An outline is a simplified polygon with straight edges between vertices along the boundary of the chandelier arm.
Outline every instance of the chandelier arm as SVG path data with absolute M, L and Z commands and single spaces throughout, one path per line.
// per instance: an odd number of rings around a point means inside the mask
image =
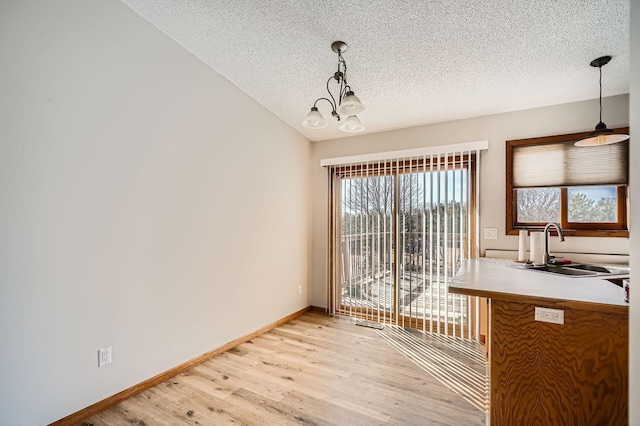
M 331 76 L 327 81 L 326 85 L 327 91 L 332 100 L 332 102 L 330 101 L 331 102 L 333 111 L 335 111 L 336 110 L 339 103 L 337 103 L 333 95 L 330 90 L 329 85 L 330 81 L 335 77 Z
M 332 112 L 335 111 L 335 107 L 333 102 L 327 98 L 323 97 L 322 97 L 318 99 L 314 102 L 314 108 L 317 108 L 317 103 L 321 100 L 325 100 L 330 103 L 332 108 Z

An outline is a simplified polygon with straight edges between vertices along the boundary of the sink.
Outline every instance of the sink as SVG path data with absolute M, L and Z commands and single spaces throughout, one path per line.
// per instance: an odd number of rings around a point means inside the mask
M 614 276 L 617 277 L 629 277 L 629 269 L 615 268 L 588 264 L 546 265 L 526 265 L 514 265 L 515 267 L 536 272 L 539 272 L 555 274 L 573 278 L 586 277 L 601 277 L 606 278 Z
M 601 266 L 584 264 L 570 264 L 568 265 L 564 265 L 564 268 L 568 268 L 576 270 L 587 271 L 592 271 L 597 273 L 601 273 L 608 274 L 616 273 L 616 271 L 623 271 L 621 270 L 617 270 L 613 268 L 609 268 Z
M 599 273 L 595 271 L 583 269 L 575 268 L 568 268 L 563 266 L 547 265 L 539 265 L 541 266 L 524 267 L 524 269 L 535 271 L 544 272 L 563 275 L 574 276 L 597 276 Z

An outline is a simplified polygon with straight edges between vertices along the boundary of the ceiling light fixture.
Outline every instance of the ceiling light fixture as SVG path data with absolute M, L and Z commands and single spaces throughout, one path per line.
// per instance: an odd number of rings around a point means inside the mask
M 324 100 L 330 103 L 332 110 L 331 114 L 339 121 L 346 116 L 346 118 L 339 126 L 340 130 L 347 132 L 360 132 L 364 130 L 364 127 L 357 116 L 365 107 L 356 96 L 347 82 L 347 66 L 342 54 L 346 51 L 348 47 L 346 43 L 341 41 L 336 41 L 331 44 L 331 49 L 338 54 L 338 69 L 327 81 L 327 88 L 330 98 L 322 97 L 316 100 L 310 111 L 302 122 L 303 127 L 311 129 L 320 129 L 327 126 L 327 122 L 319 111 L 317 105 L 319 101 Z M 331 92 L 330 87 L 330 83 L 332 79 L 336 81 L 338 88 L 338 92 L 336 98 Z
M 599 122 L 596 126 L 594 131 L 589 134 L 587 138 L 581 140 L 575 143 L 575 146 L 597 146 L 611 144 L 621 142 L 629 139 L 629 135 L 624 134 L 614 133 L 613 130 L 607 129 L 606 124 L 602 122 L 602 67 L 608 63 L 613 58 L 610 56 L 603 56 L 593 60 L 590 64 L 593 67 L 599 68 L 600 76 L 599 80 L 600 92 L 599 98 L 600 106 L 600 117 Z

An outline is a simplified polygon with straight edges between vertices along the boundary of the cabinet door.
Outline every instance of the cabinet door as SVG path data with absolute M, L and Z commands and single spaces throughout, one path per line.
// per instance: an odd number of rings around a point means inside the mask
M 553 424 L 572 425 L 593 424 L 628 425 L 628 314 L 622 314 L 574 309 L 555 305 L 536 305 L 491 299 L 491 338 L 491 425 Z M 534 321 L 535 306 L 564 310 L 564 325 Z

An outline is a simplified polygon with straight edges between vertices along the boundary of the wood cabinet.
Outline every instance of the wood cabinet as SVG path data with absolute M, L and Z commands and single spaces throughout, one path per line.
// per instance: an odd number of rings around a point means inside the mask
M 576 309 L 550 303 L 543 305 L 491 299 L 491 340 L 490 357 L 491 363 L 490 408 L 492 425 L 626 425 L 628 421 L 628 314 Z M 535 305 L 564 310 L 564 324 L 552 324 L 534 320 Z

